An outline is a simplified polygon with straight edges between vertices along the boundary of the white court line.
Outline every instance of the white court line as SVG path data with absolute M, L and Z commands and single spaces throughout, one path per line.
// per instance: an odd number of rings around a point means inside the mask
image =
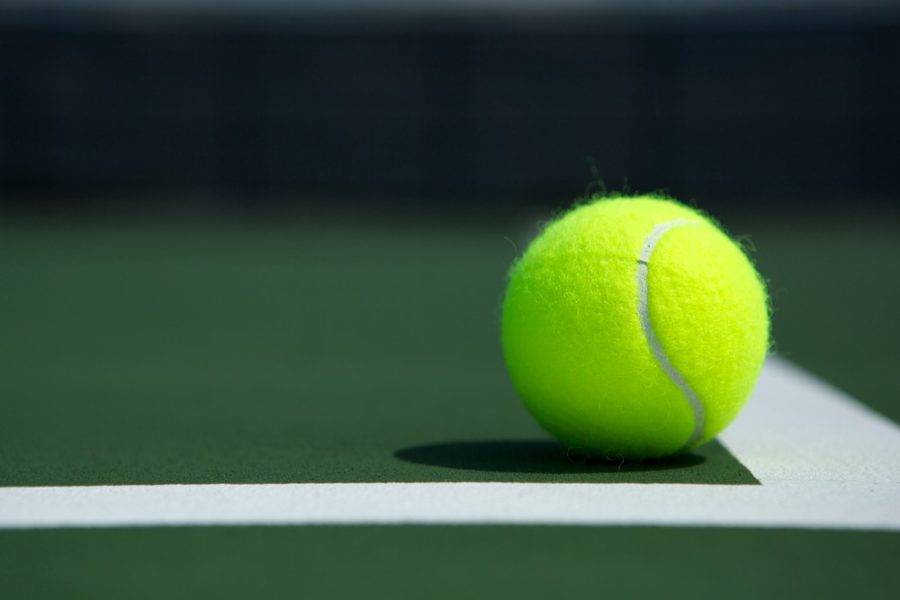
M 5 528 L 98 527 L 198 525 L 443 524 L 640 525 L 777 527 L 900 530 L 897 502 L 900 485 L 887 483 L 852 486 L 830 482 L 783 482 L 775 486 L 724 486 L 641 484 L 404 483 L 110 486 L 55 488 L 18 488 L 3 490 L 1 526 Z
M 784 361 L 776 358 L 768 360 L 753 398 L 736 423 L 720 439 L 763 485 L 724 486 L 680 484 L 422 483 L 102 486 L 0 488 L 0 528 L 101 527 L 170 525 L 331 524 L 531 524 L 717 526 L 827 528 L 900 531 L 900 428 Z

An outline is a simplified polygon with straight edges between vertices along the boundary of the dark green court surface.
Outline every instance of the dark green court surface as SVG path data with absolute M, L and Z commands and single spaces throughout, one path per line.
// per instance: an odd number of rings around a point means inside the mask
M 714 443 L 680 459 L 640 465 L 579 462 L 547 439 L 523 409 L 507 381 L 498 344 L 498 312 L 506 268 L 532 229 L 518 223 L 346 222 L 322 219 L 204 227 L 71 222 L 59 226 L 7 223 L 0 233 L 0 486 L 196 483 L 503 481 L 755 485 L 758 481 L 724 446 Z M 368 595 L 375 591 L 395 596 L 628 597 L 627 592 L 656 597 L 897 598 L 900 535 L 841 531 L 587 527 L 345 527 L 206 528 L 0 531 L 0 598 L 221 597 Z M 771 282 L 777 350 L 894 420 L 900 419 L 896 306 L 900 305 L 900 242 L 895 222 L 741 220 L 723 223 L 736 234 L 752 233 L 760 269 Z
M 789 530 L 532 527 L 302 527 L 298 528 L 214 528 L 0 532 L 0 583 L 11 598 L 146 598 L 371 597 L 378 592 L 388 597 L 453 598 L 556 598 L 590 596 L 601 598 L 645 597 L 650 598 L 895 598 L 900 582 L 896 561 L 900 548 L 900 536 L 894 534 Z
M 499 354 L 497 312 L 506 267 L 515 251 L 501 233 L 477 229 L 349 229 L 304 227 L 251 230 L 163 230 L 90 226 L 64 230 L 18 229 L 4 233 L 0 272 L 7 286 L 3 295 L 2 378 L 0 485 L 95 485 L 104 484 L 419 481 L 566 481 L 755 484 L 753 476 L 716 443 L 679 459 L 639 465 L 579 463 L 541 433 L 513 394 Z

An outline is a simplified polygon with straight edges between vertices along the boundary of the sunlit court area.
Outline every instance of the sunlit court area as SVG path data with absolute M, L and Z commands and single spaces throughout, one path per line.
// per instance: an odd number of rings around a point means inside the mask
M 11 599 L 352 597 L 897 598 L 900 593 L 900 351 L 900 6 L 888 1 L 431 0 L 8 0 L 0 1 L 0 598 Z

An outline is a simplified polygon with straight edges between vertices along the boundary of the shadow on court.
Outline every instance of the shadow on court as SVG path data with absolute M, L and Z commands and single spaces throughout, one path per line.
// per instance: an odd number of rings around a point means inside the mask
M 622 483 L 683 483 L 736 485 L 745 484 L 758 484 L 756 478 L 720 444 L 714 441 L 692 452 L 664 459 L 648 461 L 632 461 L 588 459 L 570 452 L 558 443 L 542 440 L 483 440 L 479 441 L 451 441 L 404 448 L 395 453 L 396 458 L 410 463 L 457 470 L 526 475 L 555 475 L 562 481 L 575 481 Z

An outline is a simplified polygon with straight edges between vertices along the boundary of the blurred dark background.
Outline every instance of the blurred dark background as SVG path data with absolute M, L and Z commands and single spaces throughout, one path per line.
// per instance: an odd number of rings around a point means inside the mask
M 0 201 L 7 210 L 163 203 L 212 208 L 327 203 L 333 199 L 437 207 L 527 204 L 552 207 L 581 195 L 599 177 L 611 188 L 662 189 L 682 198 L 699 198 L 712 211 L 737 206 L 795 209 L 846 206 L 893 210 L 900 176 L 900 5 L 892 2 L 686 2 L 675 8 L 653 1 L 482 2 L 327 2 L 130 0 L 24 1 L 3 2 L 0 12 Z

